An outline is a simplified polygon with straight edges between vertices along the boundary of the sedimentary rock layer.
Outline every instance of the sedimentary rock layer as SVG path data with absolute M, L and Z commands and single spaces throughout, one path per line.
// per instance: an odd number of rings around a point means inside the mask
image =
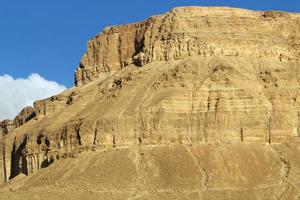
M 182 7 L 173 9 L 172 11 L 163 15 L 151 17 L 145 21 L 127 25 L 108 27 L 101 33 L 89 41 L 87 51 L 83 57 L 80 64 L 75 73 L 76 81 L 76 85 L 81 85 L 120 69 L 132 63 L 140 66 L 155 61 L 162 61 L 179 60 L 191 56 L 199 56 L 204 57 L 221 55 L 235 57 L 264 57 L 273 58 L 279 60 L 289 60 L 298 59 L 299 55 L 300 33 L 300 20 L 299 15 L 276 11 L 263 11 L 263 12 L 229 8 L 199 7 Z
M 55 162 L 53 165 L 28 177 L 19 177 L 11 183 L 0 189 L 0 197 L 4 200 L 20 200 L 46 197 L 50 200 L 72 199 L 79 200 L 86 199 L 90 200 L 105 199 L 128 199 L 132 198 L 141 200 L 152 199 L 180 200 L 185 199 L 201 199 L 205 200 L 218 199 L 230 200 L 235 199 L 256 199 L 267 200 L 271 198 L 284 199 L 297 199 L 299 192 L 299 184 L 294 178 L 299 179 L 299 170 L 300 153 L 298 147 L 299 139 L 289 143 L 289 147 L 264 145 L 244 143 L 221 144 L 217 145 L 205 144 L 198 144 L 190 146 L 181 144 L 148 146 L 134 146 L 119 148 L 103 148 L 96 151 L 83 153 L 75 158 L 70 158 Z
M 39 192 L 46 190 L 51 198 L 51 192 L 39 184 L 47 184 L 47 181 L 36 181 L 40 178 L 48 178 L 53 190 L 68 193 L 68 198 L 72 198 L 72 189 L 60 188 L 72 183 L 76 191 L 90 191 L 90 198 L 118 198 L 126 196 L 139 199 L 173 199 L 177 195 L 183 198 L 194 199 L 235 198 L 266 199 L 272 194 L 275 199 L 296 199 L 299 193 L 299 160 L 298 156 L 300 107 L 299 14 L 279 12 L 263 12 L 229 8 L 179 7 L 164 15 L 151 17 L 144 22 L 108 28 L 89 42 L 87 50 L 76 73 L 76 87 L 70 88 L 61 94 L 35 102 L 34 108 L 25 110 L 12 122 L 15 128 L 6 133 L 2 140 L 1 154 L 3 181 L 12 180 L 12 187 L 21 187 L 23 191 L 39 188 Z M 3 196 L 17 199 L 19 194 L 3 192 Z M 89 188 L 89 184 L 97 185 L 100 181 L 103 188 Z M 93 177 L 86 178 L 87 173 L 93 173 Z M 121 169 L 128 170 L 122 177 Z M 83 182 L 82 188 L 74 183 Z M 51 177 L 45 177 L 48 172 L 52 173 Z M 21 174 L 31 176 L 23 179 Z M 8 183 L 3 190 L 9 190 Z
M 299 136 L 299 63 L 295 61 L 284 62 L 274 59 L 259 58 L 255 60 L 242 58 L 211 57 L 207 58 L 191 57 L 181 61 L 167 62 L 154 62 L 139 68 L 133 65 L 126 67 L 104 80 L 99 79 L 83 87 L 74 88 L 60 95 L 36 103 L 37 117 L 16 129 L 5 137 L 6 161 L 7 174 L 12 178 L 20 173 L 30 174 L 58 159 L 75 155 L 83 150 L 99 148 L 106 146 L 117 147 L 135 145 L 147 145 L 180 143 L 190 145 L 204 142 L 211 143 L 251 142 L 272 144 L 283 143 L 291 138 Z

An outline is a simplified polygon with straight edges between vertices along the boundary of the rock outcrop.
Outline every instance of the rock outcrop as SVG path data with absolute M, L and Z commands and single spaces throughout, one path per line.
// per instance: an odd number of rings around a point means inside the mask
M 4 136 L 5 135 L 12 131 L 16 126 L 14 121 L 12 120 L 2 120 L 4 121 L 0 121 L 0 135 Z
M 0 146 L 1 144 L 0 151 L 0 169 L 1 173 L 0 184 L 6 182 L 9 178 L 7 175 L 9 174 L 6 168 L 6 156 L 5 145 L 3 139 L 3 137 L 11 132 L 16 128 L 23 125 L 27 122 L 35 117 L 36 117 L 36 113 L 35 109 L 29 106 L 21 110 L 21 112 L 16 116 L 14 120 L 6 120 L 0 121 Z M 16 159 L 11 157 L 10 157 L 9 159 Z
M 298 15 L 277 11 L 258 12 L 247 10 L 228 8 L 186 7 L 182 8 L 175 8 L 170 12 L 163 15 L 152 17 L 143 22 L 120 26 L 108 27 L 100 34 L 89 41 L 87 51 L 83 57 L 80 64 L 75 73 L 76 85 L 82 85 L 100 77 L 103 77 L 128 65 L 134 63 L 139 66 L 155 61 L 164 61 L 179 60 L 191 56 L 209 57 L 211 56 L 250 57 L 257 58 L 262 57 L 273 58 L 281 61 L 298 59 L 300 54 L 299 49 L 299 44 L 300 20 Z
M 12 120 L 7 119 L 7 120 L 0 121 L 0 133 L 2 136 L 6 135 L 10 132 L 14 130 L 16 128 L 23 125 L 24 124 L 35 117 L 36 117 L 36 112 L 34 108 L 29 106 L 21 110 L 21 112 Z
M 270 195 L 275 199 L 297 199 L 300 193 L 299 188 L 300 160 L 299 155 L 300 99 L 300 63 L 299 59 L 300 47 L 300 15 L 275 11 L 262 12 L 230 8 L 179 7 L 166 14 L 152 17 L 145 21 L 133 24 L 108 28 L 89 42 L 87 50 L 75 75 L 77 87 L 72 88 L 59 95 L 35 102 L 34 108 L 26 109 L 12 123 L 16 128 L 7 132 L 2 140 L 2 172 L 4 181 L 15 180 L 15 183 L 4 185 L 0 197 L 18 199 L 34 190 L 48 195 L 50 199 L 58 199 L 51 190 L 71 198 L 81 198 L 83 191 L 88 191 L 89 199 L 114 199 L 126 198 L 151 199 L 269 199 Z M 15 187 L 20 187 L 21 192 L 9 193 Z M 22 174 L 29 175 L 21 180 L 17 180 Z
M 36 115 L 36 110 L 32 107 L 28 106 L 30 107 L 26 107 L 15 117 L 14 121 L 15 127 L 18 127 L 24 124 L 35 117 Z

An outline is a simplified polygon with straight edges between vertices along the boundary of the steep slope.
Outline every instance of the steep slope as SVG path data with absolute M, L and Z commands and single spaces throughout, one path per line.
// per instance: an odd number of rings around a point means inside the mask
M 273 58 L 282 61 L 294 59 L 298 59 L 299 55 L 299 40 L 300 22 L 299 15 L 286 13 L 278 11 L 255 12 L 249 10 L 229 8 L 197 7 L 182 7 L 174 9 L 170 12 L 163 15 L 152 17 L 143 22 L 136 23 L 122 26 L 108 27 L 100 34 L 89 41 L 87 51 L 83 57 L 75 75 L 77 85 L 84 84 L 108 73 L 117 71 L 129 64 L 134 63 L 141 66 L 154 61 L 167 61 L 184 59 L 189 56 L 193 56 L 206 57 L 211 56 L 250 57 L 256 58 L 261 57 Z
M 75 74 L 77 86 L 50 98 L 35 102 L 34 109 L 25 109 L 15 120 L 13 124 L 17 128 L 5 132 L 1 147 L 3 181 L 11 180 L 0 188 L 0 199 L 29 199 L 33 193 L 38 200 L 46 194 L 49 199 L 100 199 L 126 198 L 139 199 L 242 199 L 285 199 L 297 199 L 300 193 L 299 186 L 300 161 L 299 154 L 299 83 L 300 79 L 299 42 L 300 15 L 280 12 L 262 12 L 228 8 L 183 7 L 139 23 L 109 28 L 89 42 L 87 52 L 83 57 L 80 65 Z M 6 130 L 4 124 L 0 130 Z

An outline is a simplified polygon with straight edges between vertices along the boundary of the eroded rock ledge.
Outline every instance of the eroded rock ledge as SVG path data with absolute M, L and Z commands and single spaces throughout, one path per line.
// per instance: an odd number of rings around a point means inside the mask
M 112 72 L 114 72 L 132 63 L 140 66 L 155 61 L 162 61 L 179 60 L 191 56 L 199 56 L 204 57 L 213 56 L 248 57 L 266 57 L 278 59 L 279 61 L 298 59 L 299 55 L 300 33 L 300 19 L 299 15 L 276 11 L 255 11 L 232 8 L 218 7 L 180 7 L 174 9 L 166 14 L 152 17 L 142 22 L 126 25 L 107 27 L 104 31 L 88 42 L 87 51 L 83 57 L 75 74 L 75 82 L 78 86 L 89 82 Z

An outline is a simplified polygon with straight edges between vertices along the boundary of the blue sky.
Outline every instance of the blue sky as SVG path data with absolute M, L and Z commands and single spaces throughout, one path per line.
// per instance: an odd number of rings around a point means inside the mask
M 98 0 L 51 0 L 47 1 L 35 0 L 0 0 L 0 75 L 7 74 L 15 78 L 24 78 L 35 72 L 48 80 L 53 80 L 68 87 L 73 86 L 73 72 L 85 50 L 86 46 L 87 40 L 95 35 L 108 25 L 121 24 L 142 20 L 152 15 L 163 13 L 176 6 L 188 5 L 211 6 L 230 6 L 246 8 L 258 10 L 282 10 L 296 12 L 300 12 L 300 0 L 294 0 L 201 0 Z

